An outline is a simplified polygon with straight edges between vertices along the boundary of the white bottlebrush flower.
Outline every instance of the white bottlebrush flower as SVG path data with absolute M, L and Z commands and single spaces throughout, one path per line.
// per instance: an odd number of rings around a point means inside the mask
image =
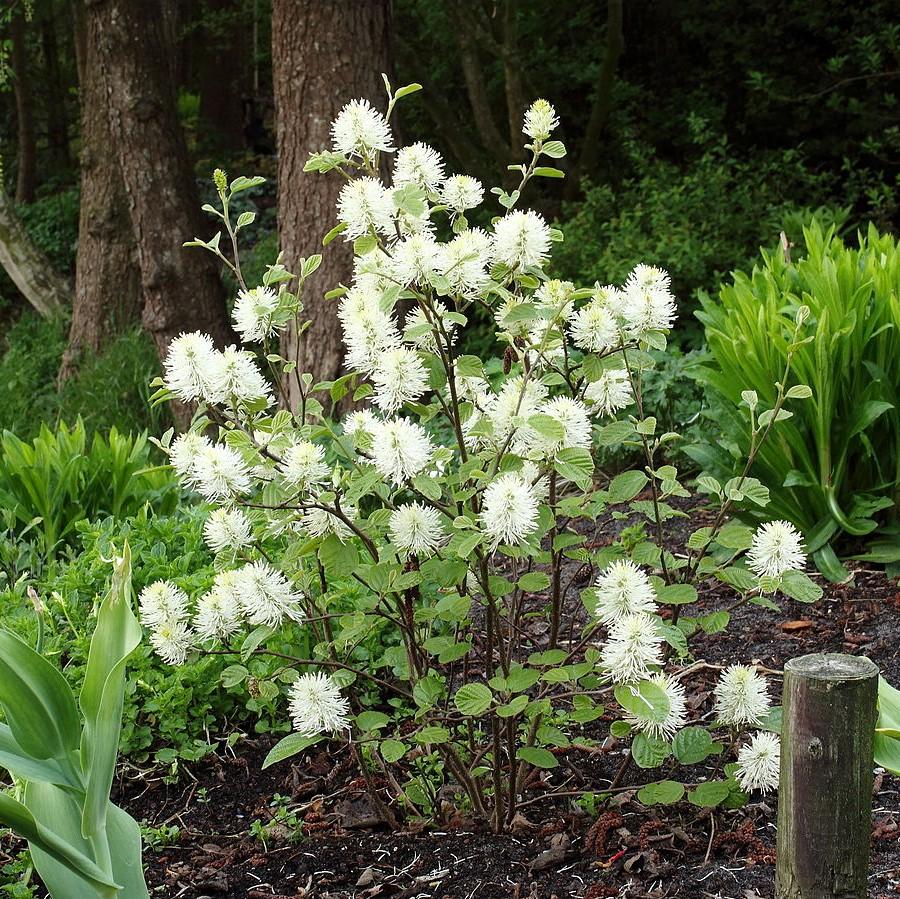
M 169 346 L 164 364 L 165 374 L 165 386 L 184 402 L 191 402 L 206 396 L 214 384 L 216 359 L 217 354 L 210 336 L 199 332 L 181 333 Z
M 591 427 L 586 407 L 580 401 L 567 396 L 562 395 L 546 401 L 540 406 L 539 413 L 551 417 L 563 427 L 563 437 L 557 439 L 539 435 L 534 445 L 537 450 L 550 457 L 565 448 L 589 448 L 591 444 Z
M 414 234 L 397 243 L 392 250 L 391 275 L 396 282 L 406 287 L 413 284 L 428 285 L 440 265 L 441 255 L 440 246 L 431 234 L 424 232 Z
M 659 633 L 654 619 L 648 615 L 640 613 L 625 615 L 610 626 L 607 642 L 601 651 L 601 663 L 615 683 L 630 684 L 649 677 L 651 667 L 661 666 L 663 662 L 662 649 L 663 638 Z
M 781 747 L 778 735 L 770 732 L 757 732 L 752 738 L 750 742 L 741 747 L 738 753 L 738 766 L 735 772 L 736 779 L 745 792 L 756 790 L 765 793 L 777 789 L 779 784 Z
M 169 461 L 173 469 L 184 484 L 189 485 L 194 484 L 194 467 L 198 454 L 204 449 L 212 445 L 208 438 L 196 432 L 189 431 L 178 436 L 172 443 L 169 449 Z
M 204 396 L 211 404 L 229 403 L 233 401 L 239 404 L 255 402 L 263 399 L 271 401 L 270 387 L 255 361 L 254 354 L 231 346 L 220 353 L 216 353 L 212 368 L 213 380 Z
M 570 323 L 569 330 L 573 343 L 579 348 L 588 352 L 604 352 L 619 344 L 620 339 L 618 327 L 615 318 L 606 305 L 595 300 L 591 300 L 574 314 Z
M 350 436 L 356 440 L 370 437 L 375 424 L 377 420 L 371 410 L 367 409 L 356 410 L 348 414 L 343 421 L 343 433 Z
M 533 210 L 522 211 L 518 210 L 506 214 L 494 225 L 493 258 L 495 262 L 514 270 L 518 270 L 541 265 L 547 257 L 550 249 L 550 229 L 541 215 Z
M 629 275 L 624 286 L 621 314 L 630 332 L 639 337 L 649 331 L 671 329 L 676 316 L 676 301 L 671 291 L 669 275 L 661 269 L 639 263 Z
M 424 143 L 418 142 L 402 148 L 396 153 L 393 175 L 393 183 L 395 187 L 402 187 L 408 185 L 414 185 L 432 193 L 437 191 L 440 184 L 444 179 L 443 161 L 439 153 Z
M 525 113 L 524 119 L 523 132 L 534 140 L 546 140 L 559 123 L 554 107 L 546 99 L 536 99 Z
M 275 626 L 287 617 L 299 622 L 303 617 L 301 606 L 301 594 L 295 592 L 283 574 L 264 562 L 255 562 L 238 569 L 236 587 L 242 612 L 251 624 Z
M 198 599 L 193 625 L 198 637 L 202 640 L 224 639 L 236 632 L 242 625 L 241 608 L 238 596 L 240 586 L 238 572 L 234 570 L 225 570 L 217 574 L 212 589 Z
M 325 461 L 325 451 L 322 446 L 307 440 L 294 442 L 285 452 L 279 465 L 281 473 L 286 483 L 298 490 L 305 491 L 324 483 L 331 477 L 331 469 Z
M 547 476 L 542 474 L 537 464 L 527 459 L 523 464 L 519 473 L 526 482 L 531 485 L 533 491 L 539 503 L 546 501 L 549 494 L 549 482 Z
M 451 346 L 455 344 L 456 338 L 456 323 L 447 319 L 448 309 L 441 303 L 436 301 L 431 309 L 426 313 L 425 309 L 417 305 L 407 316 L 404 323 L 404 340 L 423 350 L 431 353 L 438 354 L 438 339 L 442 348 L 446 349 L 448 341 Z M 437 328 L 438 335 L 434 334 Z
M 585 401 L 591 405 L 598 414 L 605 415 L 611 415 L 625 408 L 633 402 L 634 397 L 630 378 L 626 369 L 615 368 L 604 371 L 597 380 L 588 384 L 585 390 Z
M 168 664 L 175 665 L 180 665 L 184 663 L 191 648 L 193 636 L 186 622 L 173 620 L 161 623 L 152 630 L 150 636 L 150 642 L 154 650 L 161 659 Z
M 656 594 L 646 573 L 633 562 L 629 560 L 619 560 L 611 563 L 600 573 L 595 584 L 597 601 L 596 614 L 600 621 L 606 624 L 611 624 L 627 615 L 636 614 L 653 614 L 656 610 Z
M 205 522 L 203 532 L 205 541 L 212 551 L 216 553 L 221 552 L 227 549 L 234 550 L 240 549 L 248 545 L 252 538 L 252 528 L 250 520 L 242 510 L 236 509 L 219 508 L 212 511 Z
M 275 323 L 274 317 L 278 307 L 278 293 L 265 285 L 248 290 L 241 290 L 238 294 L 232 313 L 235 329 L 241 336 L 244 343 L 260 342 L 276 333 L 278 327 Z
M 488 268 L 491 260 L 491 237 L 481 228 L 470 228 L 459 234 L 441 247 L 440 271 L 450 284 L 451 293 L 458 294 L 469 298 L 477 296 L 483 291 L 489 280 Z
M 365 99 L 355 99 L 345 105 L 332 124 L 331 128 L 334 150 L 348 157 L 354 156 L 369 159 L 378 151 L 391 152 L 393 148 L 391 131 L 385 116 L 377 110 Z
M 441 191 L 441 198 L 444 204 L 455 212 L 462 213 L 481 204 L 484 194 L 483 186 L 479 180 L 467 175 L 452 175 L 446 179 Z
M 415 555 L 429 555 L 437 549 L 445 538 L 441 514 L 435 509 L 418 502 L 413 502 L 398 507 L 390 516 L 389 527 L 392 543 L 400 549 Z
M 184 592 L 169 581 L 158 581 L 142 589 L 139 600 L 141 622 L 150 632 L 150 642 L 156 652 L 166 663 L 176 665 L 183 664 L 191 645 L 192 637 L 188 627 L 188 598 Z
M 335 733 L 349 728 L 351 711 L 348 701 L 343 697 L 337 684 L 327 675 L 318 672 L 301 675 L 289 688 L 289 709 L 295 731 L 303 736 L 310 737 L 317 736 L 323 733 Z
M 338 199 L 338 213 L 340 221 L 346 224 L 345 237 L 351 240 L 368 234 L 373 231 L 387 235 L 393 234 L 393 223 L 394 209 L 392 196 L 377 179 L 370 177 L 361 177 L 346 183 L 340 192 Z
M 143 588 L 139 596 L 140 619 L 143 625 L 149 629 L 153 629 L 163 622 L 184 621 L 188 615 L 188 598 L 185 592 L 168 580 L 159 580 Z
M 554 318 L 564 320 L 568 320 L 575 311 L 571 297 L 575 289 L 573 282 L 556 279 L 551 279 L 542 283 L 535 292 L 533 299 L 535 304 L 541 312 L 546 314 L 548 318 Z
M 518 545 L 537 529 L 539 504 L 533 488 L 516 472 L 507 472 L 494 479 L 484 491 L 480 520 L 485 534 L 494 548 L 500 544 Z
M 337 536 L 343 543 L 352 537 L 353 532 L 346 522 L 333 513 L 321 508 L 313 508 L 306 511 L 301 517 L 299 527 L 311 537 L 323 537 L 330 534 Z M 342 510 L 351 521 L 357 518 L 358 513 L 355 507 L 342 508 Z
M 428 389 L 428 373 L 418 355 L 415 351 L 405 347 L 385 351 L 372 374 L 372 380 L 375 386 L 374 401 L 377 406 L 389 414 L 396 412 L 406 403 L 418 399 Z
M 768 522 L 759 526 L 753 536 L 751 546 L 747 553 L 748 564 L 751 570 L 760 577 L 778 578 L 788 571 L 804 569 L 806 562 L 802 534 L 789 522 L 781 520 Z
M 395 320 L 379 306 L 378 297 L 366 288 L 354 288 L 344 298 L 338 308 L 338 317 L 344 330 L 344 343 L 347 347 L 346 366 L 353 371 L 371 372 L 387 351 L 400 346 L 400 335 Z
M 372 460 L 375 467 L 384 477 L 397 486 L 420 473 L 432 459 L 434 447 L 430 438 L 421 426 L 405 419 L 400 418 L 377 423 L 372 432 Z
M 238 494 L 247 492 L 250 488 L 250 478 L 248 470 L 239 453 L 230 447 L 219 444 L 211 444 L 200 449 L 196 457 L 192 471 L 196 489 L 207 501 L 214 501 L 228 499 Z
M 715 699 L 715 710 L 720 721 L 725 724 L 734 726 L 743 725 L 760 726 L 771 705 L 771 700 L 768 694 L 766 680 L 749 667 L 740 665 L 732 665 L 722 672 L 714 691 Z
M 534 431 L 527 424 L 529 418 L 539 412 L 548 392 L 546 386 L 533 380 L 524 382 L 520 375 L 506 381 L 487 409 L 487 414 L 493 428 L 493 439 L 496 444 L 501 446 L 509 439 L 512 452 L 526 451 L 535 441 Z
M 661 672 L 651 676 L 647 679 L 665 692 L 669 707 L 666 717 L 659 721 L 648 709 L 646 714 L 641 711 L 639 704 L 636 711 L 626 713 L 625 719 L 634 728 L 652 738 L 663 740 L 671 739 L 686 723 L 686 702 L 685 689 L 680 682 Z

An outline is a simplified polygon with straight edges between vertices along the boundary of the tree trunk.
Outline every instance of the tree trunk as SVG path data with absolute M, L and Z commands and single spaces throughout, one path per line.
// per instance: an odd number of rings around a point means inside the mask
M 61 382 L 75 373 L 84 353 L 98 353 L 109 338 L 140 319 L 141 288 L 136 245 L 128 209 L 128 200 L 108 116 L 99 60 L 96 18 L 87 22 L 81 0 L 75 3 L 76 35 L 83 29 L 84 41 L 76 39 L 80 85 L 81 121 L 81 198 L 74 302 L 68 343 L 58 376 Z
M 274 0 L 272 27 L 273 78 L 277 120 L 279 219 L 280 242 L 289 268 L 301 258 L 323 251 L 323 264 L 306 285 L 303 300 L 311 326 L 299 343 L 293 328 L 284 335 L 281 353 L 288 358 L 299 358 L 299 371 L 311 371 L 316 379 L 335 377 L 340 370 L 342 358 L 341 332 L 333 304 L 324 300 L 324 294 L 340 282 L 349 283 L 352 271 L 352 246 L 339 238 L 322 251 L 322 237 L 336 223 L 335 202 L 343 182 L 338 178 L 302 174 L 309 152 L 330 147 L 330 124 L 343 105 L 352 98 L 365 97 L 383 110 L 386 104 L 381 73 L 389 71 L 390 25 L 390 0 L 360 0 L 352 3 L 341 0 Z M 285 383 L 293 406 L 298 400 L 292 378 Z
M 16 108 L 18 149 L 17 154 L 18 170 L 15 200 L 19 203 L 29 203 L 34 201 L 36 182 L 36 147 L 32 101 L 28 68 L 25 21 L 23 11 L 20 9 L 13 12 L 10 23 L 11 41 L 11 64 L 13 75 Z
M 95 43 L 108 112 L 112 141 L 117 154 L 127 196 L 132 229 L 136 239 L 142 294 L 142 323 L 154 340 L 162 358 L 171 340 L 181 332 L 199 330 L 210 334 L 220 346 L 233 337 L 227 317 L 222 284 L 210 259 L 202 251 L 183 249 L 182 242 L 197 236 L 210 237 L 214 229 L 211 223 L 201 219 L 197 190 L 177 116 L 174 85 L 163 35 L 162 14 L 158 0 L 90 0 L 87 6 L 88 33 Z
M 33 243 L 15 213 L 11 199 L 0 183 L 0 263 L 28 302 L 44 317 L 51 317 L 61 313 L 70 300 L 68 285 L 53 269 L 50 263 L 43 254 Z
M 877 717 L 878 667 L 867 658 L 836 654 L 811 654 L 789 661 L 784 668 L 782 747 L 778 809 L 776 894 L 781 899 L 866 899 L 867 883 L 871 829 L 874 731 Z
M 59 51 L 53 9 L 41 19 L 41 43 L 44 63 L 47 103 L 47 119 L 49 148 L 54 165 L 59 169 L 69 169 L 71 165 L 69 146 L 68 123 L 65 90 L 62 81 L 59 63 Z

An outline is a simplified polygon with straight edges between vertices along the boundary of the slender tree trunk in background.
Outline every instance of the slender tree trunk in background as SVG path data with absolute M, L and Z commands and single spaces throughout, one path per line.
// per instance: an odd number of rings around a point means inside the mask
M 0 183 L 0 265 L 4 268 L 27 301 L 44 317 L 48 318 L 61 314 L 71 298 L 68 286 L 64 279 L 58 275 L 44 255 L 32 242 L 14 211 L 12 201 Z
M 566 181 L 565 198 L 572 201 L 581 192 L 581 180 L 596 173 L 600 157 L 600 138 L 607 122 L 612 108 L 612 96 L 615 83 L 615 74 L 619 59 L 624 49 L 623 20 L 623 0 L 608 0 L 606 49 L 598 75 L 591 112 L 586 129 L 581 151 L 573 170 Z
M 142 324 L 153 338 L 162 359 L 172 339 L 184 331 L 200 330 L 209 333 L 220 346 L 234 336 L 227 319 L 223 286 L 207 253 L 182 247 L 183 241 L 198 236 L 209 237 L 215 228 L 201 217 L 197 190 L 177 116 L 175 94 L 162 27 L 160 4 L 151 0 L 87 0 L 87 30 L 97 52 L 110 127 L 128 201 L 132 229 L 136 239 L 142 291 Z
M 76 50 L 80 77 L 81 131 L 81 195 L 75 289 L 69 339 L 59 373 L 59 380 L 63 381 L 75 373 L 85 353 L 97 353 L 112 336 L 140 320 L 141 287 L 136 244 L 128 209 L 128 201 L 106 107 L 106 99 L 99 62 L 97 20 L 87 21 L 82 0 L 76 0 L 74 7 L 76 19 Z M 80 32 L 85 40 L 77 40 Z
M 42 51 L 44 59 L 44 73 L 47 98 L 47 121 L 49 146 L 54 165 L 67 170 L 71 165 L 65 91 L 61 76 L 59 62 L 59 49 L 53 11 L 42 17 L 40 26 Z
M 12 14 L 10 23 L 11 41 L 11 63 L 16 107 L 18 148 L 17 152 L 18 172 L 15 200 L 19 203 L 29 203 L 34 201 L 36 182 L 36 146 L 32 102 L 28 69 L 26 38 L 26 25 L 23 11 L 19 9 Z
M 341 334 L 334 304 L 324 300 L 324 294 L 341 282 L 348 283 L 352 273 L 352 246 L 339 238 L 323 250 L 322 237 L 335 223 L 335 202 L 343 181 L 339 178 L 303 174 L 303 167 L 310 152 L 331 147 L 330 124 L 343 105 L 353 98 L 364 97 L 383 110 L 387 105 L 380 73 L 390 71 L 390 0 L 273 0 L 272 51 L 278 151 L 279 236 L 289 270 L 301 258 L 321 251 L 324 263 L 306 285 L 304 294 L 305 316 L 313 322 L 299 343 L 294 329 L 287 332 L 282 341 L 282 355 L 299 359 L 298 370 L 312 372 L 315 378 L 333 378 L 339 373 L 343 356 Z M 292 405 L 297 402 L 293 377 L 286 382 Z
M 252 83 L 247 56 L 248 23 L 239 20 L 232 10 L 234 6 L 233 0 L 207 0 L 205 8 L 216 27 L 211 28 L 206 20 L 195 39 L 202 127 L 211 131 L 217 142 L 223 149 L 238 150 L 244 147 L 244 125 L 243 98 L 251 93 Z

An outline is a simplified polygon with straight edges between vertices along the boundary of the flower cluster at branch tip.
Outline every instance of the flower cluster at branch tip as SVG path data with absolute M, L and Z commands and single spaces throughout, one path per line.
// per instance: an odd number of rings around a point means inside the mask
M 327 675 L 320 672 L 302 674 L 289 688 L 289 709 L 294 728 L 301 735 L 311 737 L 324 733 L 337 733 L 350 727 L 350 707 L 336 683 Z
M 747 555 L 749 567 L 759 576 L 775 579 L 790 571 L 801 570 L 805 567 L 806 561 L 802 536 L 793 525 L 786 521 L 771 521 L 760 526 L 753 535 L 752 543 Z
M 714 691 L 716 712 L 720 721 L 724 724 L 735 726 L 748 725 L 757 727 L 762 724 L 771 706 L 771 700 L 767 690 L 766 681 L 754 669 L 740 665 L 732 665 L 722 672 Z
M 736 777 L 742 789 L 747 792 L 758 791 L 765 793 L 777 789 L 779 783 L 780 765 L 780 739 L 775 733 L 762 731 L 754 734 L 750 741 L 739 749 Z

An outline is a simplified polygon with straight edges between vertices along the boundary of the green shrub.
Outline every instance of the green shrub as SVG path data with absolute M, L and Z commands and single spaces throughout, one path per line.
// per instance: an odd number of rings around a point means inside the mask
M 813 223 L 804 233 L 808 255 L 791 264 L 780 252 L 766 253 L 750 275 L 738 271 L 715 299 L 705 296 L 698 317 L 703 323 L 713 360 L 700 374 L 710 389 L 734 404 L 740 401 L 745 383 L 756 384 L 761 404 L 768 404 L 774 397 L 773 381 L 781 380 L 789 352 L 793 354 L 793 371 L 798 383 L 811 385 L 813 399 L 795 406 L 794 416 L 782 424 L 776 437 L 760 451 L 753 474 L 772 491 L 768 511 L 793 522 L 803 533 L 819 564 L 828 574 L 841 574 L 830 545 L 844 535 L 857 537 L 872 534 L 878 526 L 877 512 L 896 507 L 900 496 L 900 257 L 894 236 L 879 234 L 873 226 L 859 236 L 859 249 L 846 246 L 833 232 Z M 746 422 L 723 406 L 716 417 L 722 439 L 692 449 L 691 454 L 713 474 L 733 471 L 750 443 Z M 792 321 L 801 303 L 809 306 L 811 336 L 795 346 L 790 343 Z M 884 561 L 898 561 L 897 543 L 892 550 L 882 534 L 877 557 Z
M 809 171 L 798 151 L 755 156 L 749 161 L 738 160 L 724 139 L 713 140 L 702 132 L 698 136 L 701 155 L 681 166 L 640 150 L 632 150 L 632 162 L 639 175 L 625 179 L 620 185 L 600 184 L 589 187 L 581 204 L 565 208 L 561 227 L 566 238 L 556 252 L 557 275 L 581 283 L 620 283 L 638 261 L 663 266 L 672 273 L 673 290 L 683 307 L 699 290 L 713 290 L 724 275 L 736 268 L 749 267 L 761 246 L 775 247 L 783 229 L 794 242 L 802 238 L 802 223 L 809 219 L 809 211 L 790 198 L 803 197 L 802 205 L 827 203 L 829 178 Z M 817 213 L 825 222 L 844 222 L 847 211 L 821 208 Z
M 122 435 L 113 427 L 107 438 L 96 433 L 89 444 L 83 422 L 79 419 L 71 429 L 62 423 L 55 432 L 43 425 L 38 435 L 29 444 L 7 430 L 0 436 L 0 505 L 11 512 L 22 529 L 36 527 L 45 553 L 51 556 L 73 535 L 76 522 L 106 514 L 122 516 L 132 513 L 146 503 L 170 507 L 174 505 L 178 490 L 167 468 L 152 465 L 146 433 L 134 437 Z
M 114 426 L 121 432 L 149 430 L 157 432 L 170 426 L 170 412 L 160 407 L 149 409 L 149 381 L 159 372 L 159 363 L 154 346 L 146 334 L 136 329 L 119 335 L 100 354 L 86 359 L 77 375 L 57 390 L 57 373 L 67 340 L 67 328 L 64 322 L 44 320 L 34 313 L 24 311 L 5 334 L 5 351 L 0 356 L 0 428 L 12 431 L 25 440 L 37 434 L 42 424 L 52 425 L 59 420 L 82 418 L 88 432 L 105 431 Z
M 80 208 L 80 191 L 78 186 L 70 186 L 64 190 L 38 198 L 34 203 L 19 205 L 16 210 L 29 236 L 43 252 L 56 270 L 65 273 L 74 271 L 77 246 L 78 227 Z

